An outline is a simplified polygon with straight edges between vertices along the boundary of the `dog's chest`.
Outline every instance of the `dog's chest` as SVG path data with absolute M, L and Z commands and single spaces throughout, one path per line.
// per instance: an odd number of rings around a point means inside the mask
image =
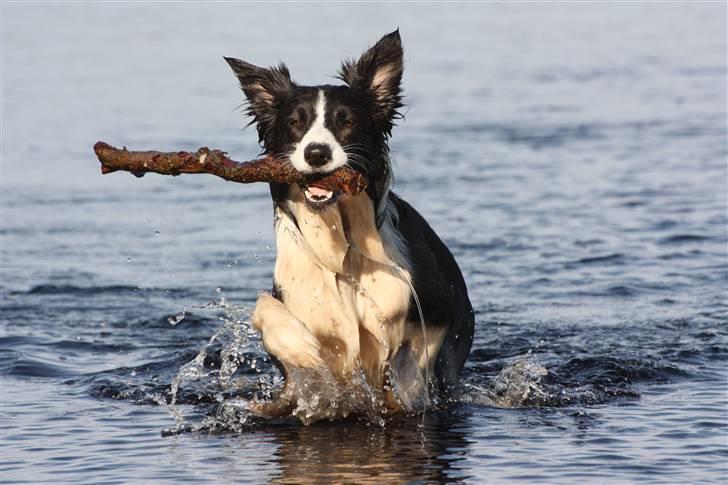
M 406 271 L 400 274 L 386 254 L 380 235 L 376 228 L 369 199 L 351 199 L 339 202 L 339 208 L 318 212 L 312 211 L 293 193 L 287 208 L 288 214 L 278 208 L 276 218 L 277 259 L 275 269 L 275 280 L 282 294 L 284 303 L 290 312 L 305 324 L 340 362 L 344 370 L 353 369 L 358 359 L 368 368 L 380 366 L 402 342 L 409 305 L 410 293 Z

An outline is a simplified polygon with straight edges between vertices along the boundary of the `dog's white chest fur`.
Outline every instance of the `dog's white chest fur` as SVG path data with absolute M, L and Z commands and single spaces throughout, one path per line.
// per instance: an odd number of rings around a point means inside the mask
M 292 186 L 285 211 L 277 207 L 276 222 L 277 258 L 275 269 L 275 280 L 282 294 L 286 308 L 296 317 L 318 338 L 322 345 L 322 357 L 333 371 L 342 377 L 361 365 L 369 377 L 381 376 L 385 362 L 399 347 L 405 337 L 405 322 L 410 302 L 409 272 L 392 260 L 402 258 L 394 247 L 386 247 L 375 224 L 371 200 L 365 193 L 355 197 L 343 195 L 336 205 L 321 211 L 313 211 L 304 203 L 303 195 L 298 187 Z

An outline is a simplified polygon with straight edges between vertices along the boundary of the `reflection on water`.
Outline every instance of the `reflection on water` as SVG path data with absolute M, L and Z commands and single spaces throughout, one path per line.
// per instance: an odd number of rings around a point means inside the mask
M 385 483 L 400 483 L 422 480 L 441 482 L 449 482 L 466 476 L 449 474 L 450 464 L 459 460 L 458 455 L 467 452 L 468 442 L 462 431 L 457 431 L 457 427 L 465 423 L 464 417 L 458 414 L 437 413 L 427 415 L 423 425 L 419 419 L 399 419 L 380 429 L 373 429 L 360 423 L 328 423 L 305 427 L 289 427 L 273 432 L 275 442 L 279 445 L 275 456 L 281 471 L 274 481 L 282 483 L 360 482 L 374 476 Z M 356 448 L 350 445 L 357 442 Z

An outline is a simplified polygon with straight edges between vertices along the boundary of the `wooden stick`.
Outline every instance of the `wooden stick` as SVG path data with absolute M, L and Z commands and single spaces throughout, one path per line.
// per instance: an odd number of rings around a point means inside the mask
M 366 187 L 366 178 L 360 173 L 348 167 L 342 167 L 328 174 L 304 174 L 298 171 L 288 162 L 284 162 L 269 156 L 261 159 L 244 162 L 237 162 L 228 158 L 225 152 L 202 147 L 195 152 L 187 152 L 129 151 L 125 148 L 119 149 L 99 140 L 94 146 L 94 150 L 102 166 L 100 171 L 104 174 L 120 171 L 128 171 L 139 177 L 148 172 L 176 176 L 183 173 L 206 173 L 215 175 L 229 181 L 244 183 L 260 182 L 311 185 L 334 191 L 338 190 L 355 196 Z

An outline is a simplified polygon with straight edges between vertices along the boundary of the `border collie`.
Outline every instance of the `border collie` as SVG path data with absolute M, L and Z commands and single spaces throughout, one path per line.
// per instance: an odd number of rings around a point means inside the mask
M 255 123 L 264 152 L 289 163 L 302 173 L 328 173 L 345 164 L 366 176 L 369 187 L 357 197 L 315 186 L 271 184 L 277 251 L 272 294 L 261 293 L 251 320 L 261 335 L 263 345 L 287 380 L 279 398 L 255 408 L 268 416 L 291 414 L 301 396 L 289 388 L 292 372 L 325 370 L 337 383 L 352 383 L 354 376 L 377 395 L 385 413 L 415 411 L 428 401 L 430 387 L 442 393 L 454 388 L 473 341 L 474 317 L 463 276 L 451 253 L 416 209 L 390 191 L 393 183 L 388 141 L 403 104 L 400 85 L 403 72 L 403 52 L 398 30 L 383 37 L 357 60 L 344 62 L 338 77 L 345 85 L 300 86 L 293 81 L 285 64 L 263 69 L 234 58 L 225 58 L 238 79 L 248 102 L 247 113 Z

